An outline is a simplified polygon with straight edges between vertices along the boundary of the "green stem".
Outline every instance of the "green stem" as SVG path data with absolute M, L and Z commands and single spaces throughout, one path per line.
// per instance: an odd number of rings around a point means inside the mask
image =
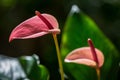
M 60 51 L 57 38 L 56 34 L 53 34 L 54 41 L 56 48 L 58 60 L 60 71 L 61 76 L 61 80 L 64 80 L 64 73 L 62 63 L 60 52 Z

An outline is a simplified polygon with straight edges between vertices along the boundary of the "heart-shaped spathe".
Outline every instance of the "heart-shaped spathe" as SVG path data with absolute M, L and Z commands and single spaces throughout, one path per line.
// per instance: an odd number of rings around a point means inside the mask
M 34 38 L 42 36 L 49 33 L 56 33 L 56 34 L 60 33 L 60 31 L 59 27 L 58 22 L 55 17 L 49 14 L 41 14 L 38 12 L 37 12 L 39 15 L 34 16 L 26 20 L 20 24 L 15 28 L 13 30 L 11 34 L 10 35 L 9 42 L 10 42 L 15 39 L 23 39 Z M 49 28 L 49 24 L 48 26 L 44 20 L 46 20 L 52 27 L 53 28 Z M 38 17 L 40 16 L 43 18 Z
M 99 68 L 100 67 L 103 65 L 104 61 L 104 56 L 102 52 L 96 48 L 95 49 L 99 64 L 98 64 L 94 61 L 93 55 L 92 55 L 90 47 L 81 47 L 83 48 L 79 48 L 74 50 L 67 55 L 65 59 L 65 62 L 71 62 L 75 63 L 82 64 L 93 67 L 96 67 L 98 65 Z

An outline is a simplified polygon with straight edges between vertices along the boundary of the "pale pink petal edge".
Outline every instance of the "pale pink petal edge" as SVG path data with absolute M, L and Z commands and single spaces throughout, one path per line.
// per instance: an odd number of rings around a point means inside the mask
M 70 63 L 75 63 L 79 64 L 77 63 L 81 64 L 93 67 L 96 67 L 96 62 L 92 60 L 86 59 L 81 59 L 71 60 L 65 59 L 65 62 Z

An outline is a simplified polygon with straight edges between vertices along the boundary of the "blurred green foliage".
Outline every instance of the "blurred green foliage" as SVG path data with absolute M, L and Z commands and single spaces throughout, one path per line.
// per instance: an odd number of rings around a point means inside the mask
M 0 80 L 47 80 L 49 79 L 49 75 L 48 71 L 45 66 L 41 65 L 40 65 L 39 61 L 40 62 L 38 57 L 37 55 L 27 56 L 23 56 L 18 58 L 14 58 L 1 55 L 0 56 Z
M 49 75 L 48 71 L 45 66 L 41 65 L 40 66 L 40 61 L 37 55 L 32 55 L 34 56 L 23 56 L 19 58 L 18 59 L 22 67 L 22 68 L 24 71 L 26 75 L 26 79 L 27 78 L 31 80 L 49 80 Z
M 66 23 L 64 27 L 63 35 L 62 35 L 61 52 L 64 59 L 66 57 L 68 53 L 77 48 L 84 47 L 88 46 L 87 39 L 90 38 L 91 38 L 94 43 L 95 47 L 99 49 L 103 52 L 105 60 L 104 63 L 103 67 L 101 69 L 101 80 L 107 80 L 105 79 L 113 80 L 117 80 L 118 68 L 119 70 L 120 55 L 116 49 L 115 48 L 115 47 L 101 31 L 95 23 L 86 15 L 75 5 L 73 5 L 71 10 L 68 16 Z M 81 65 L 66 63 L 64 64 L 64 68 L 68 75 L 68 77 L 72 77 L 73 79 L 71 80 L 97 80 L 95 70 L 91 68 Z

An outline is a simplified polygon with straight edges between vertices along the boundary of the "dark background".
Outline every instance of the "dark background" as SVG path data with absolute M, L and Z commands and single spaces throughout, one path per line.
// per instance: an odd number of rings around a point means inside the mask
M 59 23 L 61 30 L 61 32 L 63 28 L 68 14 L 70 10 L 72 5 L 75 4 L 79 6 L 79 7 L 82 11 L 93 19 L 99 27 L 110 40 L 111 40 L 118 50 L 120 50 L 120 0 L 0 0 L 0 50 L 1 54 L 9 56 L 18 57 L 22 55 L 27 55 L 38 54 L 42 63 L 48 67 L 49 67 L 51 73 L 56 73 L 51 69 L 57 69 L 56 67 L 57 61 L 56 53 L 53 40 L 51 35 L 46 35 L 42 37 L 34 39 L 24 40 L 14 40 L 14 41 L 10 43 L 8 42 L 10 33 L 11 33 L 12 29 L 16 27 L 18 24 L 27 19 L 35 15 L 34 12 L 36 10 L 40 11 L 42 13 L 47 13 L 51 14 L 56 17 Z M 61 35 L 58 36 L 60 42 Z

